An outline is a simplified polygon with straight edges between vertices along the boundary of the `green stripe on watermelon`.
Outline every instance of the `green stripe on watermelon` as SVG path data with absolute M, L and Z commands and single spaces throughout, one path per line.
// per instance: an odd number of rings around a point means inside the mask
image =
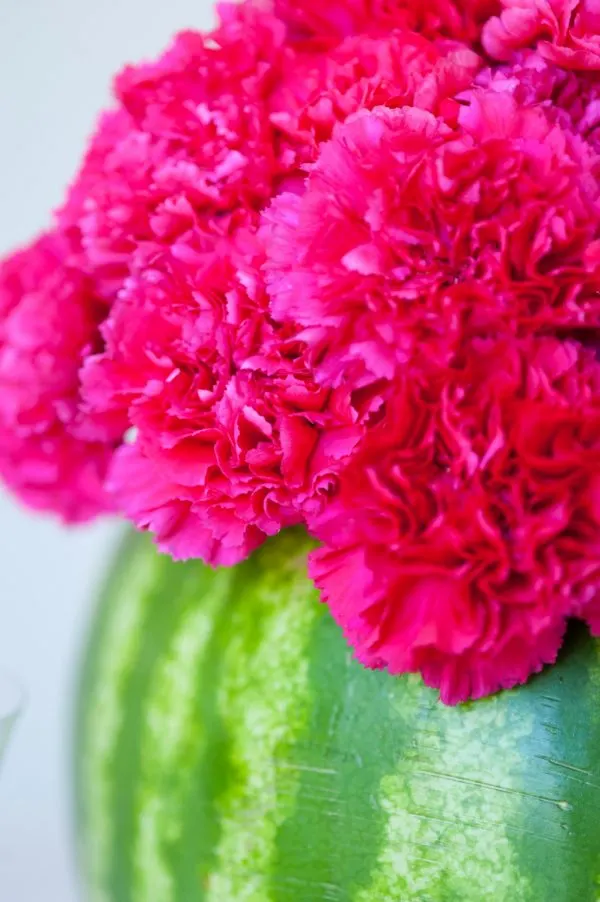
M 134 853 L 137 836 L 137 822 L 136 813 L 144 726 L 148 716 L 147 693 L 156 669 L 167 652 L 172 638 L 188 608 L 190 600 L 185 587 L 190 585 L 189 572 L 192 568 L 185 564 L 176 570 L 174 582 L 170 561 L 164 556 L 156 572 L 153 590 L 147 593 L 146 616 L 140 625 L 139 637 L 140 641 L 139 652 L 130 667 L 123 685 L 122 701 L 128 714 L 123 720 L 110 763 L 113 779 L 112 813 L 114 825 L 111 883 L 116 889 L 120 902 L 131 902 L 135 898 L 133 886 L 134 876 Z M 212 580 L 203 585 L 198 573 L 199 590 L 204 598 L 204 591 L 212 590 Z
M 169 902 L 182 902 L 187 899 L 204 902 L 222 826 L 218 815 L 217 802 L 232 778 L 228 736 L 217 703 L 217 696 L 222 676 L 222 651 L 229 624 L 229 607 L 237 581 L 237 574 L 231 573 L 229 603 L 219 607 L 213 622 L 211 636 L 196 671 L 197 703 L 194 719 L 199 721 L 205 740 L 190 758 L 188 765 L 190 789 L 180 811 L 181 828 L 168 853 L 174 875 L 174 892 Z M 207 579 L 216 578 L 216 574 L 204 568 Z M 198 603 L 202 603 L 202 597 L 198 596 Z
M 286 758 L 306 720 L 311 698 L 306 651 L 313 625 L 325 612 L 316 602 L 314 589 L 301 576 L 308 546 L 305 535 L 294 532 L 287 535 L 285 540 L 256 556 L 254 577 L 246 567 L 231 605 L 228 640 L 222 648 L 223 675 L 218 694 L 219 709 L 230 740 L 229 751 L 234 777 L 219 800 L 218 813 L 222 827 L 214 869 L 210 875 L 207 899 L 211 902 L 233 899 L 243 902 L 263 902 L 267 896 L 278 827 L 293 805 L 299 773 L 285 768 Z
M 103 849 L 90 876 L 99 898 L 113 902 L 398 902 L 598 902 L 600 865 L 600 663 L 597 643 L 575 630 L 560 663 L 521 689 L 456 709 L 444 708 L 417 678 L 403 679 L 366 671 L 351 659 L 340 632 L 317 601 L 303 573 L 307 541 L 293 532 L 272 541 L 226 577 L 197 563 L 182 565 L 160 558 L 160 583 L 150 587 L 147 580 L 158 557 L 145 537 L 131 545 L 129 563 L 107 592 L 84 683 L 79 748 L 88 752 L 88 766 L 78 772 L 86 847 Z M 149 605 L 178 609 L 166 621 L 147 610 Z M 200 611 L 212 612 L 210 630 Z M 105 861 L 109 838 L 112 863 Z M 128 623 L 129 638 L 118 633 Z
M 505 703 L 512 710 L 514 718 L 529 716 L 535 725 L 520 746 L 521 760 L 520 782 L 524 790 L 519 822 L 524 828 L 517 844 L 521 870 L 530 874 L 533 899 L 600 901 L 600 643 L 590 638 L 588 630 L 579 623 L 571 627 L 558 666 L 547 670 L 517 694 L 506 693 Z
M 220 609 L 227 603 L 230 593 L 231 571 L 222 571 L 217 575 L 204 603 L 194 604 L 199 592 L 198 575 L 195 568 L 188 572 L 182 594 L 190 603 L 148 685 L 146 708 L 147 718 L 141 734 L 138 789 L 135 802 L 136 836 L 134 855 L 135 886 L 133 897 L 155 902 L 173 898 L 175 888 L 175 873 L 170 860 L 170 851 L 181 836 L 181 811 L 190 795 L 197 791 L 192 782 L 193 766 L 211 738 L 206 735 L 205 722 L 196 716 L 198 709 L 198 678 Z
M 119 826 L 128 812 L 125 804 L 121 804 L 115 819 L 114 798 L 121 758 L 116 755 L 116 747 L 124 724 L 131 714 L 126 703 L 131 672 L 144 655 L 145 636 L 141 627 L 155 608 L 157 584 L 160 580 L 162 561 L 156 554 L 148 554 L 147 542 L 134 535 L 128 537 L 117 560 L 115 569 L 103 593 L 99 613 L 92 629 L 92 641 L 78 707 L 77 735 L 78 739 L 77 753 L 79 785 L 77 798 L 83 830 L 95 839 L 83 847 L 84 866 L 89 870 L 94 898 L 101 902 L 111 898 L 115 838 Z M 124 853 L 130 845 L 129 840 L 125 845 Z
M 271 894 L 264 897 L 275 902 L 311 902 L 316 899 L 330 900 L 355 899 L 360 888 L 369 885 L 384 838 L 386 815 L 377 798 L 380 784 L 386 773 L 393 772 L 398 758 L 407 748 L 409 732 L 388 729 L 392 719 L 393 685 L 380 674 L 366 671 L 357 666 L 330 617 L 325 615 L 316 623 L 308 650 L 312 707 L 306 728 L 298 744 L 290 751 L 288 765 L 301 775 L 294 811 L 282 826 L 277 837 L 277 856 L 271 879 Z M 415 701 L 410 697 L 406 713 Z
M 271 612 L 277 610 L 294 592 L 294 583 L 301 583 L 300 568 L 289 569 L 290 552 L 300 544 L 305 556 L 306 540 L 301 533 L 294 538 L 290 533 L 285 542 L 285 558 L 281 545 L 265 549 L 234 572 L 228 606 L 220 611 L 214 622 L 212 636 L 198 674 L 198 702 L 197 715 L 204 723 L 204 733 L 211 739 L 193 764 L 191 772 L 192 789 L 180 814 L 182 827 L 178 841 L 172 847 L 170 857 L 177 862 L 173 902 L 199 901 L 214 897 L 214 884 L 224 877 L 220 870 L 229 845 L 235 845 L 236 826 L 223 816 L 234 786 L 240 802 L 245 791 L 244 778 L 231 719 L 231 712 L 226 710 L 222 697 L 230 675 L 238 671 L 241 677 L 252 667 L 252 659 L 269 618 L 263 602 L 272 595 Z M 229 862 L 232 879 L 235 871 L 245 870 L 243 856 Z M 236 644 L 239 660 L 231 661 L 231 646 Z M 261 605 L 258 601 L 255 592 L 264 598 Z M 278 585 L 270 585 L 274 575 Z
M 399 755 L 393 769 L 382 779 L 378 798 L 388 817 L 385 838 L 369 889 L 357 897 L 357 902 L 378 899 L 461 900 L 488 899 L 501 902 L 530 898 L 528 875 L 520 870 L 510 824 L 519 822 L 520 793 L 511 785 L 520 765 L 519 741 L 529 733 L 533 723 L 525 716 L 512 723 L 502 704 L 492 699 L 479 704 L 474 722 L 466 708 L 446 711 L 440 719 L 437 701 L 426 695 L 414 677 L 400 684 L 394 700 L 394 707 L 401 717 L 405 697 L 416 694 L 421 701 L 414 708 L 410 726 L 411 745 Z

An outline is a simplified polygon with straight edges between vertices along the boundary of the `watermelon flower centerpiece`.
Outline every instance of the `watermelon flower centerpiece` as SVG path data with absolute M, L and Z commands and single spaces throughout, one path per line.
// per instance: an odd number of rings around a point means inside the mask
M 158 61 L 127 67 L 115 80 L 113 107 L 101 116 L 83 163 L 45 234 L 0 265 L 0 476 L 27 503 L 73 522 L 118 512 L 151 537 L 129 538 L 101 604 L 82 690 L 78 785 L 90 880 L 109 902 L 276 902 L 280 900 L 596 902 L 600 885 L 600 836 L 592 815 L 600 802 L 599 664 L 600 590 L 600 10 L 594 0 L 320 0 L 248 0 L 219 6 L 219 23 L 211 33 L 182 32 Z M 577 620 L 561 658 L 557 661 L 569 622 Z

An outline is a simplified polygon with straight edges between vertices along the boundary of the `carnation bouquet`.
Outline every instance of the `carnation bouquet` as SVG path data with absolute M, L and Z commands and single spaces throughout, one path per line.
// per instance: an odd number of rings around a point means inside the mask
M 277 902 L 281 900 L 595 902 L 600 891 L 600 716 L 600 591 L 600 4 L 595 0 L 250 0 L 218 6 L 219 23 L 211 33 L 182 32 L 158 61 L 127 67 L 116 77 L 113 106 L 101 116 L 79 172 L 45 234 L 0 267 L 0 475 L 26 503 L 75 523 L 114 511 L 153 538 L 129 537 L 100 607 L 83 683 L 78 753 L 80 806 L 90 880 L 112 902 Z

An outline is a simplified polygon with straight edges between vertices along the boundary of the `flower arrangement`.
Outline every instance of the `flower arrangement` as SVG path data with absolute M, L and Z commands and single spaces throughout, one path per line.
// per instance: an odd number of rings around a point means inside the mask
M 420 672 L 450 705 L 520 683 L 557 657 L 568 617 L 582 618 L 600 635 L 600 8 L 595 0 L 304 0 L 248 1 L 219 7 L 220 24 L 209 34 L 183 32 L 157 62 L 126 68 L 115 80 L 115 106 L 101 117 L 83 164 L 48 232 L 0 267 L 0 475 L 27 504 L 75 522 L 118 509 L 176 559 L 200 558 L 212 565 L 234 565 L 287 525 L 304 524 L 321 545 L 311 554 L 310 574 L 361 663 L 395 673 Z

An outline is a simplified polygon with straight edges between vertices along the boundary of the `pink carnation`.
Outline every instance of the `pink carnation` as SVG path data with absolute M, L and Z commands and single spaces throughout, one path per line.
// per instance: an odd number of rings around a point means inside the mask
M 108 508 L 108 501 L 103 490 L 103 480 L 114 449 L 123 431 L 124 423 L 120 417 L 93 415 L 83 408 L 80 392 L 79 369 L 85 357 L 98 347 L 99 338 L 98 327 L 106 313 L 104 304 L 96 298 L 86 277 L 64 263 L 69 250 L 63 236 L 48 233 L 27 249 L 7 259 L 0 268 L 0 472 L 8 484 L 32 507 L 57 511 L 67 521 L 84 520 Z
M 297 169 L 296 153 L 276 124 L 279 99 L 284 97 L 288 114 L 304 100 L 298 79 L 294 82 L 300 98 L 291 91 L 281 94 L 281 86 L 294 68 L 295 53 L 284 45 L 284 27 L 277 19 L 247 4 L 222 4 L 220 26 L 208 36 L 195 32 L 182 32 L 158 62 L 124 69 L 115 85 L 119 108 L 103 115 L 82 168 L 57 216 L 59 224 L 82 249 L 75 262 L 93 276 L 102 295 L 112 301 L 135 262 L 137 249 L 146 242 L 168 244 L 194 225 L 218 235 L 227 235 L 231 221 L 249 221 L 270 200 L 278 181 Z
M 582 70 L 600 70 L 600 6 L 597 0 L 502 0 L 503 12 L 498 16 L 493 16 L 486 24 L 483 31 L 483 45 L 491 57 L 500 60 L 508 60 L 514 51 L 530 47 L 536 47 L 541 56 L 567 69 Z
M 429 0 L 425 3 L 412 0 L 320 0 L 273 0 L 274 12 L 287 24 L 289 41 L 323 49 L 329 47 L 336 42 L 356 33 L 368 33 L 376 35 L 384 35 L 392 29 L 407 29 L 420 32 L 431 38 L 451 38 L 463 41 L 477 43 L 483 23 L 499 10 L 499 0 Z
M 462 45 L 446 42 L 437 44 L 412 31 L 399 29 L 377 37 L 364 34 L 347 38 L 330 51 L 325 61 L 321 56 L 306 57 L 299 76 L 302 82 L 303 96 L 296 90 L 293 103 L 287 105 L 285 111 L 273 114 L 272 119 L 290 139 L 290 145 L 296 148 L 298 161 L 306 164 L 317 159 L 320 144 L 330 139 L 335 125 L 344 122 L 352 113 L 382 105 L 394 107 L 409 105 L 456 118 L 460 106 L 456 96 L 471 85 L 482 62 L 478 55 Z M 295 70 L 289 73 L 282 83 L 281 91 L 292 91 L 296 82 Z M 304 166 L 300 174 L 302 183 L 306 174 Z M 300 187 L 297 182 L 295 188 L 298 193 Z M 284 190 L 285 182 L 279 187 Z
M 234 242 L 206 250 L 204 236 L 192 233 L 149 261 L 141 274 L 128 281 L 103 328 L 106 351 L 87 363 L 84 375 L 87 401 L 98 412 L 126 409 L 136 432 L 135 442 L 117 454 L 109 485 L 127 514 L 138 526 L 155 532 L 160 547 L 178 558 L 200 557 L 214 564 L 232 564 L 247 556 L 265 537 L 301 520 L 304 508 L 318 508 L 334 471 L 359 438 L 359 413 L 342 391 L 335 394 L 315 386 L 296 348 L 287 345 L 285 333 L 276 334 L 266 315 L 267 303 L 259 270 L 263 251 L 250 233 L 240 233 Z
M 368 666 L 385 667 L 394 673 L 421 671 L 427 684 L 440 688 L 442 700 L 452 704 L 520 683 L 556 657 L 568 615 L 586 616 L 598 627 L 597 612 L 588 611 L 597 594 L 600 512 L 600 368 L 594 357 L 574 343 L 545 340 L 475 344 L 461 364 L 445 372 L 431 369 L 424 378 L 398 380 L 384 419 L 372 431 L 340 478 L 338 491 L 320 517 L 312 518 L 311 527 L 326 544 L 312 555 L 311 574 L 360 660 Z
M 271 230 L 266 268 L 274 319 L 297 324 L 298 334 L 311 348 L 318 379 L 324 384 L 337 384 L 348 378 L 358 385 L 377 379 L 389 380 L 425 349 L 429 359 L 448 360 L 467 335 L 527 334 L 533 329 L 569 330 L 596 327 L 600 314 L 597 259 L 599 188 L 595 173 L 595 158 L 582 141 L 549 120 L 541 108 L 520 108 L 509 93 L 473 90 L 455 128 L 427 112 L 407 107 L 396 110 L 381 108 L 351 117 L 322 149 L 302 194 L 280 194 L 265 215 Z
M 562 68 L 545 60 L 537 51 L 523 51 L 514 55 L 509 64 L 484 69 L 477 75 L 477 83 L 501 94 L 510 93 L 519 105 L 541 105 L 549 119 L 583 137 L 597 152 L 600 148 L 600 82 L 595 72 L 577 72 Z

